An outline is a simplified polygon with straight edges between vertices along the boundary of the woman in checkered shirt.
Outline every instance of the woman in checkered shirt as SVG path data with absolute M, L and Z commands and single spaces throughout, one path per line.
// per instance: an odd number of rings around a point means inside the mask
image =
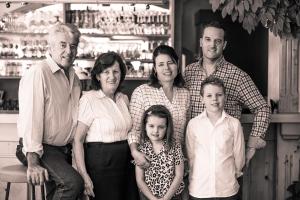
M 132 95 L 130 105 L 130 112 L 133 122 L 133 126 L 128 135 L 128 141 L 130 146 L 131 152 L 136 164 L 146 169 L 150 165 L 149 158 L 142 153 L 138 151 L 137 147 L 140 141 L 141 123 L 143 112 L 153 105 L 164 105 L 171 113 L 174 125 L 174 137 L 175 141 L 184 145 L 184 130 L 186 126 L 190 100 L 189 91 L 184 86 L 185 83 L 181 73 L 181 69 L 178 65 L 178 57 L 175 51 L 172 47 L 165 45 L 160 45 L 153 51 L 153 61 L 154 65 L 149 79 L 149 83 L 141 85 L 135 89 Z

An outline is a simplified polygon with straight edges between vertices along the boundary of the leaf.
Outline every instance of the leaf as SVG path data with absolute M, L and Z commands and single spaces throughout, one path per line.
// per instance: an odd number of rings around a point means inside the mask
M 223 7 L 222 12 L 223 13 L 221 13 L 223 18 L 225 18 L 227 14 L 227 8 L 225 7 Z
M 291 31 L 290 23 L 289 23 L 286 21 L 285 21 L 283 29 L 283 33 L 284 32 L 288 34 L 292 32 Z
M 268 11 L 265 13 L 266 18 L 271 21 L 273 21 L 273 17 L 271 13 Z
M 278 31 L 277 26 L 273 26 L 271 30 L 276 37 L 278 35 Z
M 214 13 L 219 7 L 220 5 L 220 0 L 209 0 L 209 2 L 212 6 L 212 9 Z
M 233 11 L 231 15 L 232 21 L 235 22 L 238 16 L 238 11 L 234 10 Z
M 245 10 L 248 11 L 250 7 L 249 4 L 250 3 L 246 0 L 245 0 L 243 1 L 242 1 L 244 5 Z
M 231 15 L 235 5 L 236 5 L 236 0 L 232 0 L 228 2 L 226 6 L 227 8 L 227 12 L 230 16 Z
M 244 6 L 241 0 L 240 2 L 237 6 L 236 9 L 238 10 L 239 16 L 239 22 L 241 23 L 243 21 L 244 17 Z
M 253 4 L 251 4 L 251 9 L 254 13 L 258 10 L 257 9 L 263 6 L 263 1 L 261 0 L 254 0 Z
M 300 26 L 300 13 L 299 11 L 296 17 L 296 20 L 297 26 Z
M 249 18 L 245 16 L 244 20 L 243 21 L 243 28 L 246 29 L 249 34 L 251 34 L 252 29 L 248 19 Z
M 283 29 L 284 22 L 284 18 L 281 16 L 280 15 L 277 19 L 277 23 L 278 29 L 282 31 Z
M 270 8 L 269 7 L 268 12 L 270 12 L 272 16 L 275 16 L 275 9 L 274 8 Z

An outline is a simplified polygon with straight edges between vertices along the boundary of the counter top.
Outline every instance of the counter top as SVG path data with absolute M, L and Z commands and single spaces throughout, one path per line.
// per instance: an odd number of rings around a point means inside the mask
M 272 114 L 271 117 L 271 123 L 300 123 L 300 113 L 282 113 L 278 114 Z M 0 123 L 17 123 L 18 114 L 0 114 Z M 253 119 L 254 115 L 252 114 L 243 114 L 241 118 L 241 122 L 244 123 L 253 123 Z
M 19 114 L 15 114 L 16 113 L 12 114 L 0 114 L 0 123 L 13 124 L 17 123 L 18 115 Z

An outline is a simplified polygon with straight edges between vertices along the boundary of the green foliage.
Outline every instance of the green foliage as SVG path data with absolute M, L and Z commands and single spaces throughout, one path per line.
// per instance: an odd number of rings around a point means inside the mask
M 224 18 L 228 15 L 230 15 L 233 22 L 237 20 L 242 24 L 243 28 L 247 30 L 249 34 L 254 31 L 259 22 L 264 26 L 270 30 L 275 36 L 279 35 L 281 37 L 295 37 L 300 38 L 300 0 L 209 0 L 213 11 L 220 10 L 223 18 Z

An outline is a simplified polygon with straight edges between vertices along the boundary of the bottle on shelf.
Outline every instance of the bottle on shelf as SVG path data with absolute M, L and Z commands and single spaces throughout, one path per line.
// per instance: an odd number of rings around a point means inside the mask
M 147 10 L 146 11 L 112 10 L 108 11 L 92 10 L 86 9 L 88 10 L 68 10 L 66 15 L 67 17 L 67 22 L 74 23 L 80 28 L 84 29 L 83 33 L 113 34 L 129 34 L 138 35 L 142 34 L 151 35 L 167 35 L 169 28 L 169 15 L 167 12 Z

